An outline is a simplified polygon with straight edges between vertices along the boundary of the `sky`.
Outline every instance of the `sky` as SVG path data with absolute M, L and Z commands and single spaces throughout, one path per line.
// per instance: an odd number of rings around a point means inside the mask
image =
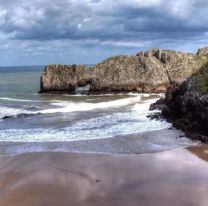
M 208 46 L 208 0 L 0 0 L 0 66 L 41 65 L 56 63 L 69 64 L 94 64 L 110 56 L 132 54 L 152 48 L 171 49 L 190 52 L 196 52 L 198 48 Z

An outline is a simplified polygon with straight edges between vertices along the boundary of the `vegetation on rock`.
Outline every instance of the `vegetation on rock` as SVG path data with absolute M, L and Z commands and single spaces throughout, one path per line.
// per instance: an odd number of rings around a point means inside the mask
M 203 142 L 208 142 L 208 126 L 207 128 L 208 122 L 208 63 L 207 63 L 183 83 L 181 84 L 172 83 L 171 87 L 167 91 L 165 101 L 166 107 L 163 107 L 162 112 L 165 117 L 172 122 L 173 122 L 174 126 L 185 131 L 190 137 L 199 140 Z
M 206 64 L 206 65 L 202 67 L 203 68 L 199 70 L 193 77 L 193 85 L 195 86 L 196 90 L 199 94 L 200 96 L 203 95 L 208 94 L 208 64 Z

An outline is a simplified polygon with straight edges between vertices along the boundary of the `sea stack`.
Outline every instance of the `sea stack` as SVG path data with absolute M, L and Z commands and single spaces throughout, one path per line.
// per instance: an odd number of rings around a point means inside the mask
M 187 79 L 207 62 L 208 58 L 208 54 L 204 49 L 199 50 L 197 54 L 185 53 L 169 50 L 152 49 L 146 52 L 141 52 L 135 55 L 129 56 L 118 56 L 109 58 L 94 66 L 74 65 L 47 65 L 41 77 L 41 82 L 40 93 L 65 93 L 74 94 L 79 87 L 89 86 L 88 94 L 122 93 L 131 92 L 136 92 L 157 93 L 166 92 L 167 88 L 171 85 L 171 82 L 176 82 L 180 83 Z

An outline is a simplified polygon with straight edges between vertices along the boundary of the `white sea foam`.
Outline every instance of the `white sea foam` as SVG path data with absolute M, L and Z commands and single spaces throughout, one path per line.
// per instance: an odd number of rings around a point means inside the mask
M 24 113 L 25 114 L 29 114 L 30 112 L 26 110 L 23 109 L 13 108 L 8 107 L 4 106 L 0 106 L 0 119 L 6 116 L 13 116 Z
M 134 110 L 141 113 L 146 112 L 149 110 L 149 105 L 157 100 L 157 98 L 146 101 L 147 103 L 143 102 L 142 104 L 138 104 L 136 103 L 141 103 L 141 100 L 144 95 L 145 97 L 145 94 L 141 94 L 134 97 L 130 97 L 117 100 L 103 102 L 97 103 L 88 103 L 84 102 L 78 103 L 73 102 L 56 100 L 49 104 L 54 108 L 52 108 L 39 110 L 37 111 L 33 111 L 27 110 L 25 106 L 22 108 L 14 108 L 0 105 L 0 118 L 4 117 L 5 116 L 15 116 L 23 113 L 26 114 L 46 114 L 61 113 L 80 112 L 94 110 L 98 109 L 117 108 L 130 105 L 134 105 L 133 110 Z
M 126 135 L 168 128 L 170 127 L 170 124 L 164 121 L 149 120 L 146 116 L 153 111 L 149 111 L 149 105 L 156 100 L 149 100 L 141 103 L 139 98 L 133 98 L 133 100 L 127 99 L 117 100 L 103 103 L 91 104 L 94 105 L 86 108 L 86 104 L 89 106 L 88 103 L 81 103 L 85 105 L 83 109 L 85 111 L 88 109 L 102 108 L 106 108 L 109 106 L 119 106 L 129 104 L 134 104 L 132 108 L 128 111 L 124 112 L 106 113 L 106 115 L 83 120 L 81 119 L 73 123 L 71 126 L 57 129 L 58 128 L 50 128 L 14 129 L 7 129 L 0 133 L 0 141 L 28 142 L 43 142 L 66 141 L 70 141 L 91 139 L 110 138 L 120 135 Z M 59 108 L 55 110 L 49 110 L 50 112 L 65 111 L 70 106 L 64 103 L 65 108 Z M 74 108 L 69 111 L 74 111 L 78 108 Z
M 104 109 L 112 107 L 119 107 L 136 104 L 137 103 L 141 101 L 141 96 L 136 96 L 138 97 L 134 97 L 117 100 L 105 102 L 97 103 L 81 103 L 63 102 L 51 103 L 51 105 L 60 107 L 58 108 L 53 108 L 40 111 L 40 113 L 46 114 L 47 113 L 66 113 L 78 111 L 87 111 L 97 109 Z
M 128 105 L 135 104 L 141 101 L 141 96 L 137 96 L 137 97 L 126 98 L 118 100 L 111 101 L 98 103 L 88 103 L 82 102 L 84 103 L 78 103 L 63 101 L 53 101 L 50 105 L 57 108 L 51 108 L 43 110 L 33 111 L 25 110 L 27 109 L 13 108 L 5 106 L 0 106 L 0 118 L 4 117 L 5 116 L 16 116 L 16 115 L 24 113 L 25 114 L 43 114 L 62 113 L 67 113 L 79 111 L 87 111 L 97 109 L 105 109 L 111 107 L 120 107 Z
M 154 98 L 152 99 L 151 99 L 144 101 L 139 104 L 135 104 L 132 109 L 133 112 L 134 110 L 137 114 L 139 113 L 143 113 L 147 114 L 153 112 L 149 110 L 151 104 L 152 104 L 158 100 L 158 98 Z
M 115 136 L 122 135 L 126 135 L 162 129 L 167 128 L 171 125 L 166 122 L 163 122 L 154 120 L 150 120 L 144 116 L 138 116 L 133 112 L 128 113 L 116 113 L 111 115 L 107 115 L 103 117 L 93 118 L 83 121 L 81 120 L 73 124 L 72 126 L 59 129 L 53 128 L 49 128 L 41 129 L 43 128 L 21 129 L 9 129 L 4 131 L 0 133 L 0 141 L 25 142 L 43 142 L 66 141 L 70 141 L 92 139 L 111 138 Z
M 0 100 L 3 100 L 15 102 L 43 102 L 41 101 L 32 100 L 26 99 L 20 99 L 12 98 L 4 97 L 0 97 Z

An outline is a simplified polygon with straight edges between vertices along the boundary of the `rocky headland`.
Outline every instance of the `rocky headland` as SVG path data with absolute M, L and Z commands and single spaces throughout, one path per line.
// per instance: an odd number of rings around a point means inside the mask
M 162 110 L 162 115 L 170 121 L 176 128 L 181 129 L 186 132 L 187 136 L 193 139 L 199 140 L 203 142 L 208 142 L 208 62 L 202 66 L 198 71 L 193 74 L 185 81 L 181 84 L 177 82 L 172 82 L 166 93 L 165 98 L 160 100 L 151 106 L 151 110 L 157 108 Z M 199 50 L 199 54 L 208 54 L 208 48 Z
M 152 105 L 150 109 L 159 108 L 162 112 L 162 116 L 173 123 L 174 127 L 181 129 L 186 132 L 187 136 L 204 142 L 208 142 L 208 55 L 208 48 L 198 49 L 197 54 L 185 53 L 168 50 L 153 49 L 146 52 L 141 52 L 133 56 L 119 56 L 110 58 L 94 66 L 89 67 L 82 65 L 50 65 L 46 67 L 41 77 L 41 88 L 40 92 L 45 93 L 67 93 L 72 94 L 76 93 L 76 89 L 79 87 L 89 86 L 88 94 L 118 93 L 133 92 L 140 92 L 155 93 L 166 92 L 165 98 Z M 161 118 L 161 112 L 152 116 L 152 118 Z
M 75 94 L 77 88 L 87 86 L 89 87 L 88 94 L 118 93 L 133 92 L 145 92 L 149 93 L 152 92 L 156 93 L 165 92 L 172 82 L 176 82 L 180 83 L 189 77 L 205 64 L 208 59 L 208 53 L 203 50 L 199 50 L 197 54 L 185 53 L 168 50 L 153 49 L 146 52 L 141 52 L 132 56 L 118 56 L 107 59 L 100 63 L 94 66 L 76 65 L 47 65 L 41 77 L 41 84 L 40 93 L 64 93 Z

